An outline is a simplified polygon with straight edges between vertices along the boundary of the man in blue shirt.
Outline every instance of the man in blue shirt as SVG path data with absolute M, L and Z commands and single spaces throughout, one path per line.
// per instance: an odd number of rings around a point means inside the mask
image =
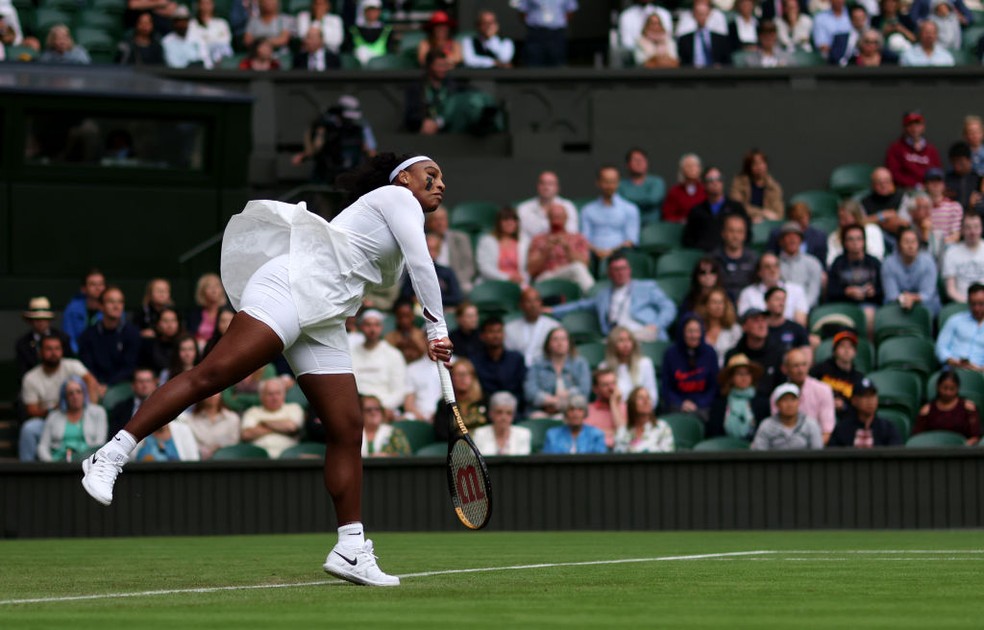
M 588 240 L 593 254 L 600 260 L 607 259 L 616 250 L 623 247 L 633 247 L 638 244 L 640 232 L 640 215 L 638 207 L 617 194 L 620 183 L 618 168 L 611 166 L 604 166 L 599 169 L 596 183 L 601 194 L 599 198 L 585 205 L 581 212 L 581 233 Z
M 845 0 L 830 0 L 830 10 L 819 12 L 814 18 L 813 33 L 814 44 L 820 53 L 825 57 L 829 54 L 835 34 L 850 33 L 852 27 L 849 14 L 845 7 Z
M 587 413 L 588 405 L 587 400 L 584 396 L 579 394 L 571 397 L 564 414 L 564 426 L 556 427 L 547 431 L 542 452 L 546 454 L 579 454 L 606 453 L 605 434 L 602 430 L 584 423 Z
M 984 371 L 984 284 L 976 283 L 968 289 L 968 299 L 969 311 L 956 314 L 949 318 L 938 337 L 936 345 L 936 355 L 940 362 L 958 368 L 979 371 Z
M 524 44 L 524 52 L 525 64 L 530 67 L 555 67 L 565 65 L 567 60 L 567 29 L 571 15 L 578 9 L 578 0 L 511 0 L 511 4 L 520 14 L 527 27 L 527 37 Z
M 919 237 L 911 227 L 905 227 L 898 231 L 898 250 L 884 259 L 881 270 L 885 304 L 897 302 L 904 310 L 910 309 L 916 304 L 922 304 L 935 317 L 941 309 L 937 286 L 938 271 L 932 256 L 928 253 L 920 250 Z

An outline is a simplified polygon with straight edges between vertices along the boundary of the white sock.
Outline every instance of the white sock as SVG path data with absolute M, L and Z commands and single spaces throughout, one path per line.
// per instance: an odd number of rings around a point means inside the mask
M 338 544 L 343 547 L 352 548 L 357 548 L 361 549 L 365 544 L 364 529 L 361 521 L 344 525 L 338 528 L 338 533 L 339 539 Z
M 135 448 L 137 443 L 135 436 L 124 430 L 120 430 L 103 448 L 106 449 L 116 455 L 122 455 L 127 459 Z

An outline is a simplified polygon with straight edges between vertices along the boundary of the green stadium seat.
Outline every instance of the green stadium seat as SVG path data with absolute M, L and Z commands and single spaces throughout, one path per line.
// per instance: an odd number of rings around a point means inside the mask
M 445 131 L 452 133 L 472 133 L 482 135 L 492 132 L 497 132 L 505 130 L 505 119 L 499 106 L 495 99 L 491 94 L 476 90 L 469 90 L 453 94 L 446 99 L 444 109 Z M 415 69 L 418 65 L 415 60 L 407 60 Z M 490 110 L 493 115 L 489 118 Z
M 820 334 L 833 327 L 825 325 L 832 317 L 836 320 L 843 319 L 845 324 L 850 327 L 852 323 L 855 331 L 865 331 L 867 326 L 864 312 L 858 305 L 850 303 L 830 303 L 817 306 L 809 312 L 808 328 L 811 333 Z M 822 334 L 823 338 L 832 335 Z
M 39 38 L 43 43 L 51 27 L 60 24 L 71 25 L 72 21 L 72 15 L 62 10 L 51 8 L 44 7 L 37 9 L 35 15 L 35 27 Z
M 603 290 L 611 288 L 611 284 L 609 280 L 605 279 L 603 280 L 599 279 L 591 289 L 587 293 L 587 297 L 594 297 Z
M 972 53 L 976 51 L 976 47 L 981 37 L 984 36 L 984 26 L 981 25 L 977 18 L 979 16 L 975 16 L 974 25 L 969 26 L 963 30 L 961 37 L 962 47 L 964 50 Z
M 621 252 L 629 263 L 632 270 L 633 277 L 637 279 L 653 277 L 656 266 L 652 257 L 645 252 L 631 249 L 625 249 Z M 599 264 L 597 278 L 607 278 L 607 272 L 608 260 L 606 259 Z
M 531 453 L 538 453 L 542 451 L 545 441 L 545 436 L 548 430 L 556 427 L 563 426 L 564 423 L 560 420 L 545 418 L 538 418 L 536 419 L 529 419 L 516 423 L 516 426 L 527 428 L 531 431 Z
M 325 455 L 325 444 L 316 442 L 303 442 L 283 451 L 280 455 L 278 459 L 324 459 Z
M 29 46 L 17 45 L 19 46 L 7 46 L 5 50 L 6 56 L 6 60 L 9 62 L 26 62 L 35 61 L 38 56 L 38 52 Z
M 742 450 L 748 450 L 751 444 L 747 441 L 727 436 L 718 436 L 712 438 L 706 439 L 699 442 L 693 447 L 694 451 L 708 452 Z
M 685 248 L 681 248 L 668 251 L 659 258 L 656 265 L 656 278 L 662 278 L 676 276 L 680 276 L 689 278 L 695 266 L 700 259 L 707 254 L 701 250 Z
M 871 373 L 866 376 L 877 386 L 880 405 L 889 408 L 902 409 L 911 418 L 915 417 L 923 399 L 923 382 L 916 373 L 893 370 L 880 370 Z
M 947 320 L 955 314 L 965 312 L 968 310 L 968 304 L 954 302 L 944 306 L 939 315 L 939 330 L 942 330 Z
M 810 206 L 812 219 L 826 218 L 832 217 L 836 219 L 839 202 L 837 195 L 827 190 L 809 190 L 798 193 L 789 199 L 790 204 L 802 202 Z
M 119 403 L 133 396 L 132 384 L 128 382 L 123 382 L 109 387 L 100 404 L 108 411 L 109 411 Z
M 122 15 L 126 9 L 126 0 L 92 0 L 90 4 L 90 9 L 100 11 L 104 13 L 108 13 L 118 15 Z M 221 14 L 217 12 L 217 15 L 229 15 L 226 13 Z
M 469 301 L 476 305 L 482 313 L 496 313 L 501 315 L 515 310 L 519 300 L 521 289 L 519 285 L 510 281 L 486 280 L 473 288 L 469 295 Z
M 417 65 L 416 60 L 409 59 L 402 55 L 394 54 L 385 54 L 368 60 L 364 67 L 370 70 L 402 70 L 417 69 Z
M 841 197 L 846 197 L 866 189 L 870 184 L 870 177 L 874 167 L 864 163 L 849 163 L 835 167 L 831 173 L 828 188 Z
M 342 70 L 358 70 L 362 68 L 361 62 L 353 54 L 347 53 L 342 53 L 340 56 L 340 65 Z
M 818 67 L 827 65 L 827 61 L 823 55 L 814 51 L 806 51 L 797 49 L 792 52 L 792 65 L 798 67 Z
M 422 447 L 415 452 L 415 455 L 419 457 L 446 457 L 448 447 L 446 442 L 435 442 Z
M 947 431 L 928 431 L 911 436 L 906 442 L 904 446 L 912 448 L 939 448 L 960 447 L 966 445 L 966 438 L 958 433 Z
M 605 358 L 605 353 L 606 345 L 604 342 L 596 341 L 576 345 L 577 353 L 587 361 L 593 371 Z
M 682 248 L 682 237 L 684 229 L 684 225 L 680 223 L 664 222 L 656 222 L 645 225 L 641 230 L 639 249 L 648 253 L 655 255 L 663 254 L 668 251 L 676 250 Z
M 573 343 L 580 344 L 597 341 L 603 338 L 597 313 L 592 309 L 585 309 L 572 312 L 567 314 L 561 319 L 561 323 L 568 332 Z
M 570 200 L 575 206 L 579 211 L 587 204 L 599 198 L 596 195 L 591 197 L 584 197 L 574 198 Z
M 107 13 L 100 10 L 90 10 L 83 11 L 77 15 L 75 23 L 77 28 L 87 28 L 99 30 L 117 39 L 122 35 L 122 21 L 119 15 Z
M 912 420 L 910 416 L 905 412 L 899 409 L 891 408 L 878 408 L 877 415 L 893 423 L 896 427 L 904 443 L 908 438 L 911 432 Z
M 408 53 L 412 59 L 416 62 L 418 45 L 428 37 L 426 31 L 420 30 L 409 30 L 403 32 L 400 36 L 398 49 L 401 54 Z
M 266 450 L 258 446 L 247 443 L 242 443 L 234 445 L 220 448 L 215 451 L 212 457 L 213 460 L 229 460 L 252 459 L 269 459 L 269 455 Z
M 76 42 L 87 50 L 93 62 L 98 63 L 109 63 L 113 61 L 117 51 L 117 43 L 110 35 L 101 29 L 89 27 L 81 27 L 76 29 L 75 36 Z
M 732 65 L 736 68 L 745 68 L 752 67 L 753 52 L 751 51 L 739 50 L 732 53 L 731 56 Z
M 679 307 L 682 303 L 690 289 L 690 278 L 683 276 L 659 277 L 656 282 L 666 295 L 671 300 Z
M 768 244 L 768 240 L 773 231 L 779 228 L 785 221 L 776 221 L 766 220 L 752 225 L 752 235 L 751 244 L 755 246 L 763 247 Z
M 949 49 L 949 51 L 953 57 L 955 66 L 978 66 L 982 63 L 977 56 L 975 51 L 962 48 L 960 49 Z
M 919 373 L 922 378 L 926 378 L 936 370 L 938 366 L 933 343 L 923 337 L 904 336 L 885 339 L 878 347 L 877 356 L 877 364 L 879 369 L 890 369 L 909 370 Z
M 855 362 L 855 366 L 861 373 L 866 374 L 874 370 L 875 366 L 875 352 L 873 346 L 865 339 L 859 338 L 856 354 Z M 827 338 L 821 342 L 815 352 L 814 362 L 819 363 L 831 357 L 833 353 L 833 342 L 832 338 Z
M 413 452 L 414 452 L 427 445 L 433 443 L 435 439 L 433 426 L 427 422 L 416 420 L 400 420 L 392 423 L 393 429 L 400 429 L 405 434 Z
M 927 309 L 919 305 L 907 311 L 902 309 L 898 304 L 889 304 L 879 308 L 875 315 L 874 328 L 875 342 L 877 346 L 890 337 L 909 336 L 918 336 L 928 339 L 932 339 L 932 317 Z
M 476 233 L 490 231 L 494 228 L 496 215 L 500 208 L 499 204 L 487 201 L 472 201 L 460 203 L 454 206 L 450 213 L 450 226 L 455 229 L 471 233 Z
M 567 302 L 576 301 L 582 297 L 581 290 L 578 284 L 569 280 L 557 278 L 537 281 L 533 286 L 539 293 L 544 302 L 548 304 L 557 304 Z
M 309 10 L 311 4 L 310 0 L 288 0 L 282 4 L 286 12 L 292 15 L 296 15 L 301 12 Z
M 829 236 L 832 233 L 839 229 L 839 219 L 834 215 L 833 217 L 816 217 L 811 220 L 810 226 Z
M 69 14 L 73 14 L 81 8 L 81 3 L 77 0 L 43 0 L 44 8 L 62 11 Z
M 690 413 L 678 412 L 673 413 L 659 415 L 659 419 L 665 421 L 671 428 L 674 436 L 675 450 L 692 450 L 704 437 L 704 423 L 696 416 Z
M 222 58 L 218 63 L 217 68 L 219 69 L 234 70 L 238 70 L 240 63 L 248 57 L 247 53 L 237 53 Z
M 655 369 L 657 378 L 659 378 L 660 370 L 666 352 L 673 342 L 669 341 L 654 341 L 650 342 L 641 342 L 640 349 L 643 355 L 651 359 Z

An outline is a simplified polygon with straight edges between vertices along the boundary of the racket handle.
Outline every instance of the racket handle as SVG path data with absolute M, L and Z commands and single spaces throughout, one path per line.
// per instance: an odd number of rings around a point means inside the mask
M 437 365 L 441 383 L 442 392 L 444 399 L 447 404 L 452 404 L 456 402 L 453 386 L 450 373 L 443 363 L 437 361 Z

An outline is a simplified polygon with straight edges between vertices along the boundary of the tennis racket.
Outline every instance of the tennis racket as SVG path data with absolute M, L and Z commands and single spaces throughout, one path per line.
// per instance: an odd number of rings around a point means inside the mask
M 456 402 L 450 374 L 446 367 L 439 361 L 438 366 L 444 399 L 449 411 L 447 420 L 450 424 L 447 461 L 447 477 L 450 496 L 455 513 L 464 526 L 470 529 L 477 530 L 483 528 L 488 522 L 492 512 L 492 488 L 486 463 L 467 431 Z

